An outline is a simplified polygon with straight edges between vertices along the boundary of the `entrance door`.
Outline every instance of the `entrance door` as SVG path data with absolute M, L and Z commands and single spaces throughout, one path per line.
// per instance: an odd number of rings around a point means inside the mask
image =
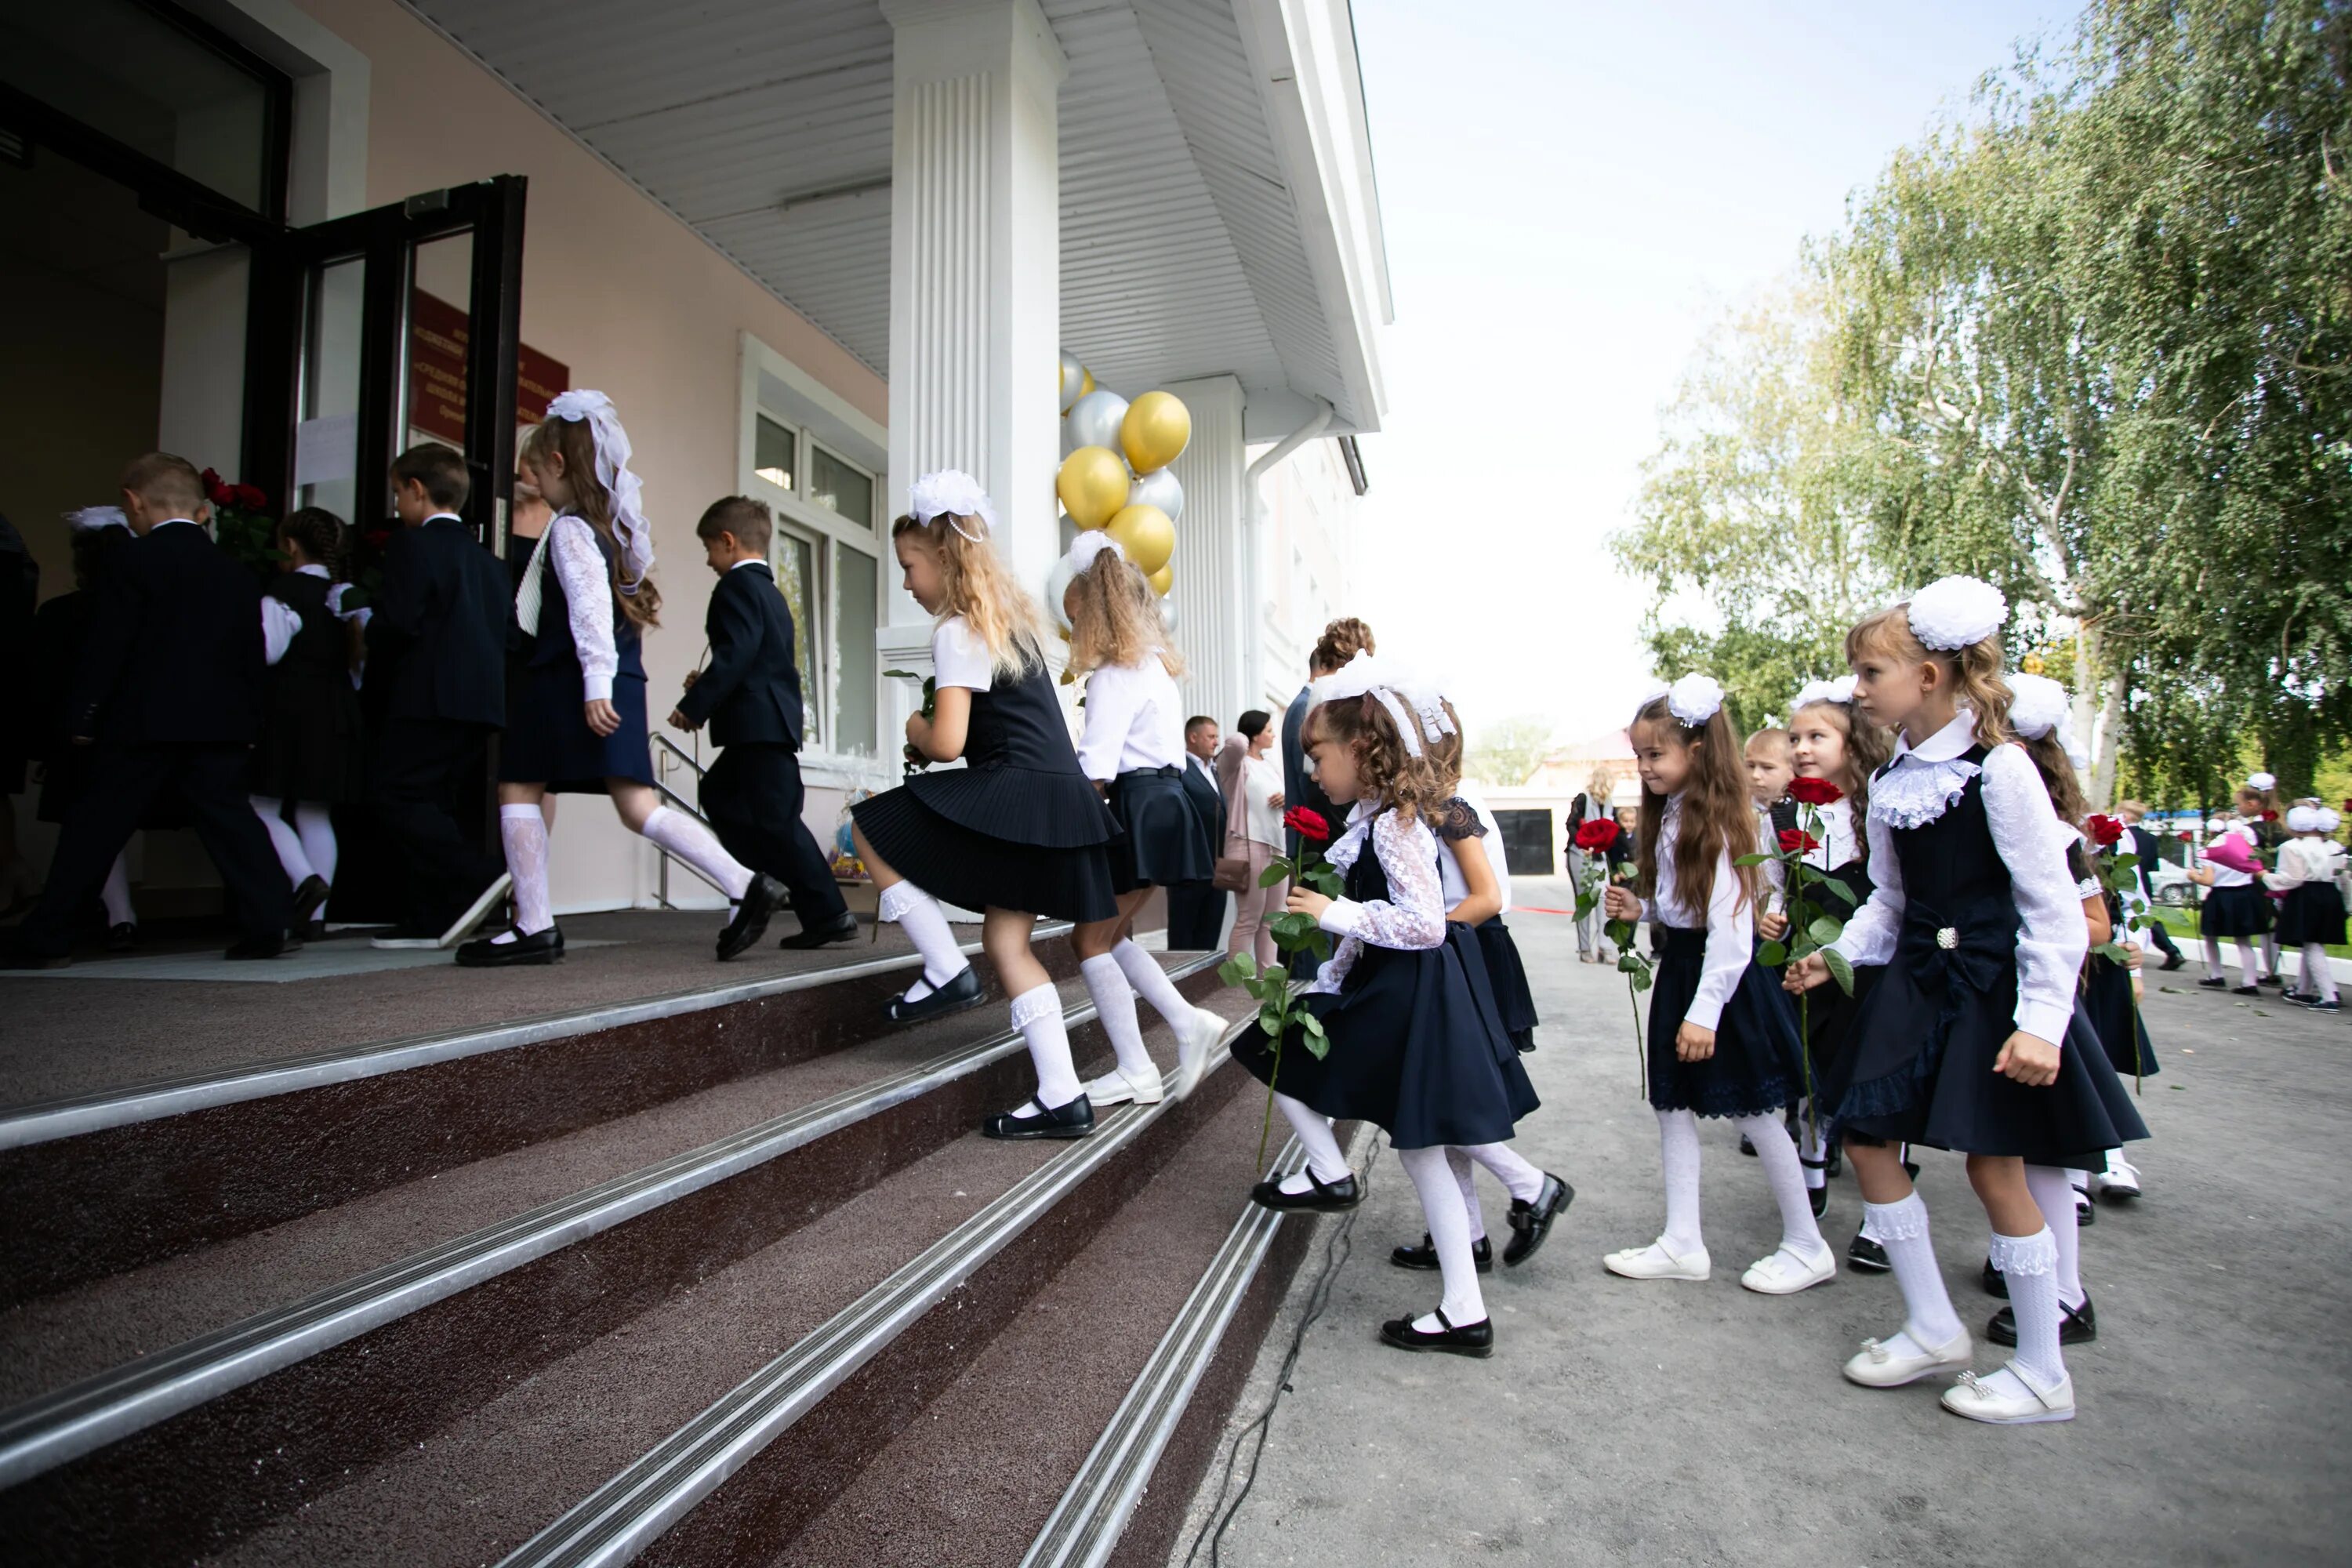
M 1562 869 L 1554 858 L 1552 814 L 1548 810 L 1498 810 L 1495 813 L 1504 843 L 1507 867 L 1512 877 L 1558 875 Z

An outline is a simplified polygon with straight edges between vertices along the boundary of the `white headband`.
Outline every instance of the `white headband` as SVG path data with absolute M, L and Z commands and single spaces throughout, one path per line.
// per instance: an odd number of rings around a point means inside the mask
M 956 532 L 973 543 L 982 543 L 997 524 L 988 494 L 976 479 L 961 470 L 948 468 L 921 477 L 909 489 L 909 511 L 919 523 L 926 524 L 944 514 Z M 971 517 L 982 524 L 982 532 L 975 533 L 964 528 L 961 519 Z
M 1981 642 L 1996 634 L 2008 618 L 2009 609 L 2001 592 L 1981 579 L 1953 574 L 1937 580 L 1913 595 L 1907 605 L 1907 618 L 1914 637 L 1926 647 L 1951 652 Z
M 1832 680 L 1810 680 L 1801 687 L 1790 705 L 1790 714 L 1812 705 L 1826 703 L 1852 704 L 1857 678 L 1850 674 Z
M 622 553 L 622 594 L 631 595 L 656 562 L 650 526 L 642 504 L 642 479 L 628 468 L 633 450 L 610 398 L 600 391 L 583 389 L 562 392 L 548 404 L 548 418 L 588 422 L 595 447 L 595 477 L 612 499 L 614 528 Z

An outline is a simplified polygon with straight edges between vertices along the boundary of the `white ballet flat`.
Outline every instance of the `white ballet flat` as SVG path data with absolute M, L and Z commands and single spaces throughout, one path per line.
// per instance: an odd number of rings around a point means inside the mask
M 1225 1018 L 1205 1008 L 1195 1008 L 1192 1017 L 1180 1033 L 1178 1069 L 1172 1093 L 1180 1100 L 1190 1095 L 1206 1071 L 1210 1054 L 1223 1038 L 1229 1024 Z
M 1833 1279 L 1836 1272 L 1834 1256 L 1825 1245 L 1809 1260 L 1783 1247 L 1750 1266 L 1741 1276 L 1740 1285 L 1752 1291 L 1771 1295 L 1791 1295 Z
M 2011 1360 L 2004 1368 L 2025 1391 L 2021 1394 L 2011 1392 L 1990 1378 L 1980 1379 L 1971 1372 L 1963 1372 L 1955 1384 L 1941 1396 L 1943 1408 L 1971 1420 L 1991 1424 L 2016 1425 L 2069 1421 L 2076 1415 L 2071 1376 L 2063 1376 L 2054 1384 L 2039 1384 L 2021 1364 Z
M 1628 1279 L 1706 1281 L 1711 1275 L 1711 1258 L 1703 1248 L 1688 1256 L 1676 1256 L 1661 1240 L 1647 1247 L 1624 1249 L 1606 1256 L 1602 1261 L 1609 1271 Z
M 1087 1083 L 1083 1091 L 1090 1102 L 1097 1109 L 1130 1102 L 1148 1105 L 1160 1102 L 1164 1093 L 1162 1081 L 1156 1073 L 1140 1079 L 1128 1078 L 1122 1069 L 1116 1069 Z
M 1845 1363 L 1843 1373 L 1848 1380 L 1863 1386 L 1889 1388 L 1906 1385 L 1945 1371 L 1967 1367 L 1974 1346 L 1965 1329 L 1948 1343 L 1918 1353 L 1899 1354 L 1888 1343 L 1874 1339 L 1864 1342 L 1863 1350 Z

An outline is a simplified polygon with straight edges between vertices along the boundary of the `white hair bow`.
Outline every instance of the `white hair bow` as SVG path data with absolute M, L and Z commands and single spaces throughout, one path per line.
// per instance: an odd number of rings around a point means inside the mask
M 1908 602 L 1907 617 L 1914 637 L 1927 648 L 1949 652 L 1983 641 L 1997 633 L 2009 616 L 2009 606 L 1999 590 L 1982 580 L 1964 575 L 1950 575 L 1935 581 L 1913 595 Z
M 1857 678 L 1850 674 L 1832 680 L 1809 680 L 1801 687 L 1790 705 L 1790 715 L 1807 707 L 1822 703 L 1852 704 Z
M 651 570 L 655 561 L 650 525 L 642 505 L 642 479 L 628 468 L 633 448 L 609 396 L 598 390 L 580 389 L 559 394 L 548 405 L 549 418 L 588 422 L 595 447 L 595 477 L 611 497 L 614 510 L 613 524 L 622 555 L 621 593 L 630 595 Z
M 62 515 L 74 533 L 88 533 L 109 528 L 129 529 L 126 516 L 121 508 L 114 506 L 93 506 L 68 512 Z
M 2249 775 L 2247 782 L 2248 787 L 2263 792 L 2267 792 L 2274 788 L 2276 784 L 2275 775 L 2267 772 L 2256 772 Z
M 1074 574 L 1081 574 L 1090 569 L 1099 555 L 1108 552 L 1123 561 L 1127 558 L 1121 545 L 1107 532 L 1100 530 L 1087 530 L 1079 532 L 1074 540 L 1067 553 Z
M 1703 673 L 1692 672 L 1673 683 L 1665 694 L 1670 712 L 1685 726 L 1696 728 L 1706 724 L 1721 708 L 1726 693 L 1719 681 Z
M 2041 739 L 2067 721 L 2072 706 L 2063 687 L 2048 677 L 2028 673 L 2017 673 L 2006 678 L 2013 695 L 2009 716 L 2011 728 L 2020 736 L 2029 740 Z
M 952 528 L 961 536 L 975 543 L 983 542 L 987 533 L 993 531 L 997 521 L 989 498 L 977 479 L 959 469 L 947 468 L 926 475 L 916 480 L 909 489 L 909 511 L 919 523 L 928 524 L 936 517 L 947 515 Z M 961 518 L 972 517 L 981 522 L 983 531 L 975 534 L 963 527 Z
M 1371 695 L 1390 712 L 1409 754 L 1416 759 L 1424 755 L 1422 731 L 1401 692 L 1416 688 L 1409 674 L 1382 662 L 1376 655 L 1359 651 L 1342 668 L 1314 680 L 1309 693 L 1316 704 Z

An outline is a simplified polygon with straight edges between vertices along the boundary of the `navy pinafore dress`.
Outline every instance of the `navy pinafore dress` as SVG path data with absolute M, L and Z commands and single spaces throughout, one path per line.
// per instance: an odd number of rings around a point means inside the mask
M 542 784 L 551 792 L 604 794 L 611 777 L 653 784 L 641 633 L 614 602 L 610 604 L 616 658 L 610 701 L 621 721 L 613 735 L 599 737 L 586 721 L 584 678 L 561 576 L 551 561 L 541 563 L 541 611 L 529 661 L 530 678 L 510 712 L 500 751 L 499 776 L 501 782 Z M 614 552 L 612 542 L 591 528 L 609 580 Z

